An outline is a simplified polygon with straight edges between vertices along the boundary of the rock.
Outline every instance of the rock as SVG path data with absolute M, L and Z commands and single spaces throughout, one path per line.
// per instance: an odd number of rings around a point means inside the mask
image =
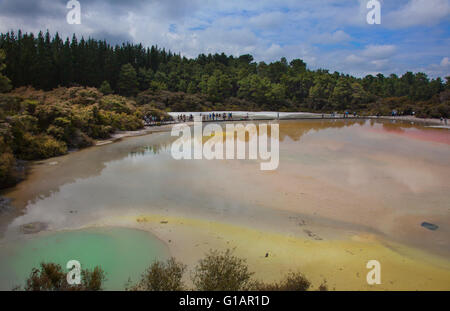
M 322 240 L 322 238 L 313 232 L 309 230 L 305 229 L 303 231 L 311 238 L 313 238 L 315 240 Z
M 431 223 L 425 222 L 424 222 L 420 225 L 423 227 L 430 230 L 434 231 L 438 229 L 439 227 L 440 226 Z
M 11 211 L 12 209 L 11 203 L 11 199 L 6 198 L 2 197 L 0 197 L 0 214 L 6 213 Z
M 48 225 L 46 223 L 38 222 L 32 222 L 34 223 L 29 223 L 21 226 L 21 231 L 25 234 L 32 234 L 40 232 L 47 229 Z

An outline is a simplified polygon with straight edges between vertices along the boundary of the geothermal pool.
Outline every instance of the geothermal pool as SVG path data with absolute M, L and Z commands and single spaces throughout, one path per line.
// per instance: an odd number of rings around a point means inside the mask
M 65 269 L 67 263 L 74 259 L 82 263 L 82 269 L 92 269 L 100 264 L 103 270 L 109 272 L 103 288 L 110 290 L 122 290 L 129 277 L 136 282 L 151 262 L 158 260 L 164 260 L 168 258 L 168 250 L 163 243 L 151 235 L 144 231 L 122 228 L 90 228 L 90 229 L 41 234 L 35 237 L 21 239 L 2 246 L 1 263 L 0 269 L 2 276 L 1 283 L 2 289 L 10 289 L 18 285 L 23 285 L 23 281 L 29 276 L 32 268 L 39 267 L 41 262 L 53 262 L 59 264 Z
M 64 156 L 35 163 L 27 180 L 2 195 L 13 200 L 14 206 L 24 211 L 22 215 L 6 215 L 1 227 L 0 254 L 1 272 L 13 261 L 14 275 L 4 274 L 1 290 L 27 275 L 41 258 L 62 262 L 66 259 L 57 255 L 66 253 L 88 266 L 102 265 L 112 281 L 107 288 L 120 288 L 125 275 L 135 278 L 156 258 L 166 258 L 171 254 L 191 267 L 210 249 L 234 248 L 237 255 L 247 258 L 250 268 L 259 279 L 276 280 L 281 274 L 294 269 L 301 269 L 316 285 L 326 278 L 330 289 L 408 289 L 450 289 L 450 131 L 391 121 L 318 120 L 280 121 L 280 164 L 276 171 L 261 171 L 257 160 L 173 160 L 169 148 L 175 139 L 167 132 L 129 138 L 116 143 L 87 149 Z M 365 279 L 367 260 L 379 259 L 383 270 L 383 284 L 377 287 L 369 286 Z M 24 234 L 23 226 L 31 223 L 45 223 L 44 231 L 33 234 Z M 109 256 L 125 245 L 130 248 L 117 263 L 109 262 Z M 96 257 L 88 256 L 88 250 L 102 244 Z M 420 225 L 425 222 L 437 225 L 439 229 L 432 231 Z M 110 230 L 108 234 L 97 230 Z

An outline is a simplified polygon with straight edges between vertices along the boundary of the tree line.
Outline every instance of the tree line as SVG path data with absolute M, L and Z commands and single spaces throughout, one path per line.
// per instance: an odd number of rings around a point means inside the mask
M 271 63 L 255 62 L 252 55 L 244 55 L 237 57 L 220 54 L 200 54 L 197 58 L 191 59 L 155 46 L 145 47 L 141 44 L 125 43 L 113 46 L 103 40 L 72 37 L 63 40 L 57 32 L 54 36 L 41 32 L 36 36 L 32 33 L 23 33 L 19 30 L 17 34 L 12 31 L 0 35 L 0 48 L 6 52 L 4 75 L 11 79 L 11 87 L 32 86 L 38 89 L 49 90 L 62 86 L 87 86 L 100 88 L 105 93 L 112 92 L 132 98 L 141 92 L 162 95 L 153 99 L 166 110 L 184 110 L 193 106 L 199 110 L 214 108 L 250 108 L 254 110 L 303 111 L 362 111 L 385 114 L 394 108 L 406 114 L 415 112 L 420 116 L 448 116 L 450 111 L 449 105 L 450 77 L 444 82 L 441 78 L 431 79 L 425 74 L 408 72 L 401 76 L 377 74 L 359 78 L 337 72 L 331 72 L 324 69 L 310 70 L 302 59 L 295 59 L 289 62 L 284 58 Z M 183 93 L 182 105 L 175 108 L 167 103 L 175 93 Z
M 245 260 L 234 255 L 232 250 L 219 251 L 211 249 L 198 263 L 194 268 L 191 274 L 191 280 L 193 287 L 186 285 L 184 280 L 187 266 L 173 258 L 163 261 L 155 261 L 144 271 L 137 283 L 130 280 L 123 286 L 126 291 L 189 291 L 193 290 L 200 291 L 303 291 L 312 290 L 312 283 L 300 271 L 290 272 L 279 282 L 266 283 L 253 278 L 254 274 L 249 268 Z M 81 272 L 79 285 L 68 285 L 67 277 L 61 266 L 55 263 L 41 263 L 39 267 L 33 268 L 23 287 L 17 285 L 14 290 L 37 291 L 103 291 L 107 275 L 100 265 L 91 270 L 84 268 Z M 325 279 L 315 290 L 327 291 L 328 287 Z

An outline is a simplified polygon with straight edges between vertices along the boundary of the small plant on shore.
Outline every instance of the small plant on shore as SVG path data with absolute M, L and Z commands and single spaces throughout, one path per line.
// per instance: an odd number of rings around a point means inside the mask
M 185 265 L 175 260 L 175 258 L 171 258 L 165 262 L 158 261 L 153 263 L 142 275 L 140 280 L 137 284 L 125 286 L 127 290 L 136 291 L 140 290 L 145 291 L 180 291 L 185 290 L 185 286 L 182 280 L 183 275 L 186 269 Z
M 194 288 L 189 288 L 184 284 L 183 279 L 187 266 L 173 258 L 164 261 L 157 261 L 151 264 L 142 275 L 138 283 L 134 284 L 129 280 L 125 286 L 125 290 L 130 291 L 184 291 L 188 290 L 205 291 L 307 291 L 311 289 L 311 283 L 301 272 L 292 272 L 286 275 L 280 282 L 270 283 L 259 282 L 252 279 L 254 273 L 250 272 L 245 260 L 234 256 L 232 250 L 221 251 L 211 250 L 204 258 L 199 261 L 191 276 Z M 103 291 L 103 284 L 106 279 L 105 273 L 100 267 L 96 267 L 92 270 L 81 270 L 81 285 L 68 285 L 66 275 L 59 264 L 51 263 L 42 263 L 39 268 L 34 268 L 26 281 L 24 291 Z M 316 289 L 323 292 L 328 290 L 326 280 Z M 21 287 L 17 287 L 13 290 L 21 290 Z
M 232 250 L 227 250 L 223 252 L 215 251 L 211 250 L 204 259 L 201 259 L 195 268 L 192 278 L 196 290 L 203 291 L 236 291 L 247 290 L 251 282 L 251 278 L 253 274 L 249 270 L 245 260 L 234 256 Z
M 300 272 L 291 272 L 280 282 L 271 283 L 255 282 L 252 287 L 253 290 L 260 291 L 306 291 L 310 288 L 311 284 L 309 280 Z
M 26 281 L 26 284 L 24 288 L 25 291 L 99 291 L 103 290 L 102 285 L 106 278 L 105 273 L 101 268 L 97 266 L 91 271 L 87 269 L 81 271 L 81 285 L 72 285 L 68 284 L 66 274 L 62 269 L 62 268 L 59 264 L 51 263 L 41 263 L 39 268 L 34 268 Z

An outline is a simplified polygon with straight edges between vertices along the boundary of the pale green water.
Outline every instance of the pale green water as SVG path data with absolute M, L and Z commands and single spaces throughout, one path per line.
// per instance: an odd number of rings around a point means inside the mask
M 105 270 L 107 279 L 104 285 L 107 290 L 122 290 L 129 277 L 136 282 L 143 271 L 155 260 L 165 260 L 168 256 L 168 251 L 163 243 L 148 233 L 143 231 L 123 228 L 97 228 L 83 230 L 58 232 L 49 234 L 43 234 L 29 239 L 11 243 L 3 248 L 0 268 L 1 274 L 0 289 L 5 290 L 11 289 L 16 285 L 23 285 L 25 280 L 31 271 L 33 267 L 38 267 L 41 262 L 54 262 L 59 264 L 64 268 L 69 260 L 78 260 L 81 264 L 83 269 L 91 269 L 99 265 Z

